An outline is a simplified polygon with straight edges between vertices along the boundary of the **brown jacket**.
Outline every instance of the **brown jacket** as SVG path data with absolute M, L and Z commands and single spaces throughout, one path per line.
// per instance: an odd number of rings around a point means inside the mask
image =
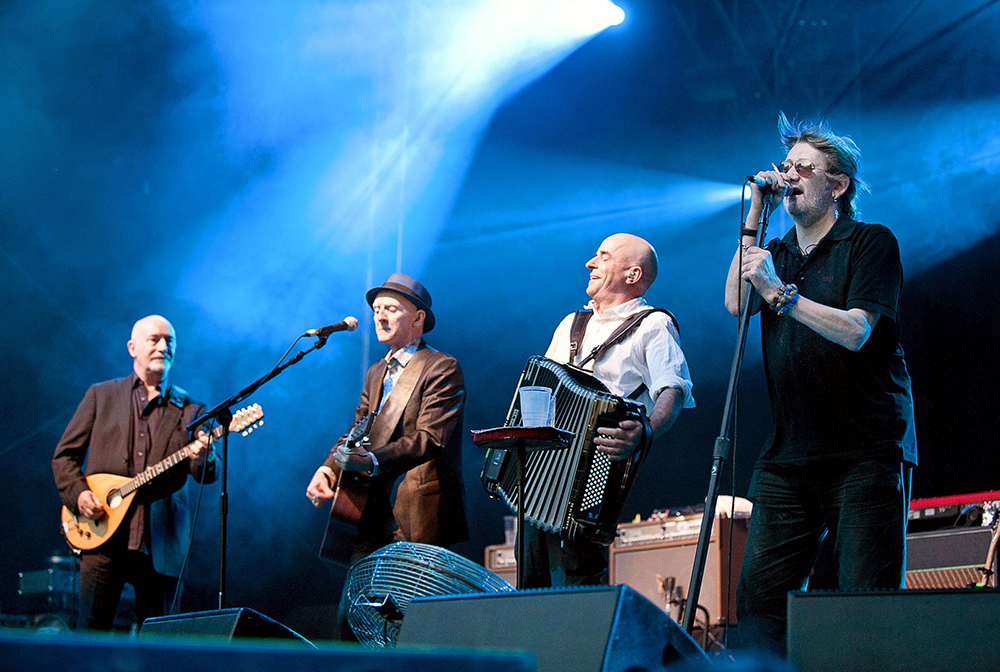
M 393 518 L 398 526 L 397 538 L 445 547 L 468 539 L 462 471 L 462 431 L 465 396 L 463 374 L 457 361 L 451 356 L 433 349 L 422 342 L 417 354 L 425 360 L 424 368 L 389 442 L 372 450 L 379 464 L 379 475 L 373 479 L 371 493 L 360 526 L 390 526 Z M 370 367 L 355 416 L 355 422 L 379 407 L 383 378 L 388 364 L 383 358 Z M 390 510 L 389 500 L 392 486 L 400 476 L 404 476 L 397 492 L 395 504 Z M 334 447 L 324 464 L 333 468 Z M 366 530 L 359 530 L 359 536 L 366 536 Z

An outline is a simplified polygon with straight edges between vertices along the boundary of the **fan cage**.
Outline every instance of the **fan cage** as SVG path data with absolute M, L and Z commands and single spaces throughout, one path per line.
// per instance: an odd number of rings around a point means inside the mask
M 374 649 L 392 647 L 395 643 L 409 603 L 415 597 L 437 596 L 475 593 L 491 593 L 514 592 L 514 587 L 494 572 L 451 551 L 437 546 L 412 542 L 395 542 L 362 559 L 352 568 L 348 577 L 348 621 L 357 639 L 368 647 Z

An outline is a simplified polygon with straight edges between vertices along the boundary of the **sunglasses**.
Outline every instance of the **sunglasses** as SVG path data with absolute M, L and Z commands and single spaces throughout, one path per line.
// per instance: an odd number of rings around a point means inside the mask
M 789 173 L 793 167 L 799 176 L 807 179 L 813 177 L 816 172 L 826 172 L 833 174 L 839 172 L 833 169 L 823 169 L 816 166 L 812 161 L 805 159 L 799 159 L 793 162 L 786 160 L 779 163 L 777 167 L 781 173 Z

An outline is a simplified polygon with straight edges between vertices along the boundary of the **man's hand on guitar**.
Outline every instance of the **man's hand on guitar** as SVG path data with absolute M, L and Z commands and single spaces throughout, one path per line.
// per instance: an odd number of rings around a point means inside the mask
M 642 436 L 643 424 L 635 420 L 627 419 L 619 422 L 617 427 L 598 427 L 594 442 L 599 451 L 607 455 L 613 461 L 623 460 L 629 458 L 638 450 Z
M 307 497 L 315 507 L 319 508 L 327 501 L 333 498 L 336 476 L 330 468 L 322 465 L 315 473 L 310 482 L 306 493 Z
M 374 470 L 374 462 L 370 454 L 360 446 L 353 450 L 349 450 L 345 444 L 341 444 L 336 452 L 334 456 L 334 461 L 337 466 L 346 471 L 352 471 L 370 473 Z
M 105 512 L 103 505 L 95 494 L 89 490 L 85 490 L 78 495 L 77 508 L 80 514 L 92 520 L 97 520 L 103 516 Z
M 190 458 L 193 463 L 197 465 L 201 465 L 205 463 L 211 451 L 211 447 L 209 439 L 209 435 L 202 431 L 198 435 L 196 441 L 190 444 Z

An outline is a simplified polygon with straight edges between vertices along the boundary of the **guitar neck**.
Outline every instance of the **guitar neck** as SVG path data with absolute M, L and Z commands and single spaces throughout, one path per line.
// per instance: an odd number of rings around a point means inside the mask
M 165 472 L 172 467 L 189 458 L 197 441 L 189 444 L 155 464 L 147 468 L 124 484 L 119 490 L 122 497 L 126 496 Z M 221 438 L 224 427 L 218 427 L 209 434 L 210 440 Z

